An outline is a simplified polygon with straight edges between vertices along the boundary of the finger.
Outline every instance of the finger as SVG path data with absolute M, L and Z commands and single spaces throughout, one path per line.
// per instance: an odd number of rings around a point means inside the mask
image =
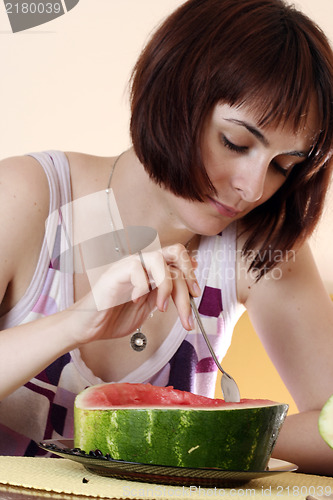
M 140 261 L 144 260 L 145 270 L 151 287 L 150 290 L 157 287 L 156 304 L 157 308 L 161 311 L 166 311 L 173 287 L 171 275 L 161 250 L 153 252 L 142 252 Z
M 174 267 L 169 270 L 172 276 L 172 282 L 173 286 L 172 293 L 172 298 L 177 309 L 181 322 L 183 326 L 186 330 L 192 330 L 194 327 L 194 321 L 190 301 L 188 286 L 181 271 L 177 268 Z
M 146 276 L 148 284 L 149 290 L 149 291 L 153 291 L 152 290 L 151 280 L 150 280 L 148 271 L 146 267 L 144 259 L 141 251 L 139 249 L 138 254 L 138 255 L 140 259 L 141 264 Z
M 111 264 L 107 270 L 102 274 L 98 280 L 92 287 L 93 294 L 98 310 L 114 307 L 118 305 L 123 304 L 146 294 L 149 292 L 149 287 L 146 274 L 137 255 L 127 257 Z
M 160 251 L 154 252 L 146 252 L 142 254 L 149 277 L 157 286 L 158 290 L 156 304 L 159 310 L 166 311 L 171 294 L 177 308 L 183 326 L 188 330 L 192 329 L 194 323 L 189 298 L 189 293 L 194 296 L 198 296 L 201 292 L 195 276 L 194 269 L 197 265 L 195 260 L 193 262 L 184 246 L 180 244 L 176 244 L 165 248 Z
M 131 284 L 133 288 L 131 296 L 132 301 L 135 301 L 144 295 L 148 294 L 153 289 L 150 282 L 149 273 L 149 267 L 148 269 L 140 251 L 137 256 L 135 255 L 131 263 L 131 268 L 129 271 Z
M 174 244 L 176 245 L 169 246 L 162 249 L 163 255 L 167 263 L 171 264 L 179 269 L 182 273 L 184 277 L 188 287 L 189 292 L 194 296 L 199 296 L 201 293 L 201 291 L 198 283 L 194 271 L 197 266 L 195 259 L 191 259 L 186 249 L 183 245 L 179 244 Z

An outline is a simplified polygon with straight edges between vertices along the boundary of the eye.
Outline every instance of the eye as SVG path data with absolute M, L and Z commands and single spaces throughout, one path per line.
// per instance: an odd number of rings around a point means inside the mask
M 231 142 L 223 135 L 222 136 L 222 142 L 224 145 L 226 147 L 232 151 L 238 153 L 243 153 L 247 152 L 249 148 L 246 146 L 240 146 L 235 144 Z
M 293 166 L 283 167 L 278 163 L 274 160 L 271 163 L 274 168 L 277 172 L 281 174 L 285 177 L 287 177 L 289 172 L 291 171 Z

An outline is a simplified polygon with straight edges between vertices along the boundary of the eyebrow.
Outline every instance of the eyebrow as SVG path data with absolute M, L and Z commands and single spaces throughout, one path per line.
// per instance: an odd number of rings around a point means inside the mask
M 254 136 L 265 146 L 267 147 L 269 146 L 269 142 L 259 129 L 258 129 L 252 125 L 244 121 L 236 119 L 231 119 L 233 118 L 227 119 L 228 118 L 224 119 L 229 122 L 231 122 L 244 127 Z M 282 154 L 290 156 L 293 156 L 303 158 L 307 157 L 309 153 L 307 152 L 302 151 L 298 151 L 294 150 L 296 151 L 291 151 L 283 153 Z

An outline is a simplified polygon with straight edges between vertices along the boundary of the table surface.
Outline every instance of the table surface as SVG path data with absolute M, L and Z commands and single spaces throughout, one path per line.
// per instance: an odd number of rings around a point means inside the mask
M 0 500 L 26 500 L 46 498 L 57 499 L 85 500 L 85 498 L 132 499 L 139 500 L 182 499 L 187 498 L 199 500 L 214 499 L 231 499 L 249 497 L 277 499 L 286 498 L 290 500 L 297 498 L 304 499 L 310 495 L 317 499 L 333 494 L 333 477 L 328 477 L 286 472 L 253 480 L 247 483 L 232 487 L 203 488 L 195 485 L 189 486 L 174 486 L 123 480 L 99 475 L 87 470 L 83 465 L 68 459 L 58 458 L 0 457 Z

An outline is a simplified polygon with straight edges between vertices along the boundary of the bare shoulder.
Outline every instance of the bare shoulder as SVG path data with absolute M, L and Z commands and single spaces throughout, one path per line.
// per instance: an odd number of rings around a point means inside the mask
M 10 185 L 13 187 L 24 189 L 28 182 L 32 183 L 37 183 L 36 187 L 36 191 L 38 191 L 41 183 L 45 183 L 46 177 L 42 168 L 38 161 L 31 156 L 15 156 L 0 160 L 0 175 L 1 185 Z
M 66 152 L 70 168 L 73 199 L 86 195 L 104 188 L 106 187 L 107 179 L 115 158 L 98 156 L 75 152 Z
M 281 313 L 293 323 L 294 316 L 302 313 L 303 317 L 307 319 L 311 315 L 318 320 L 317 313 L 331 318 L 332 310 L 332 303 L 319 272 L 308 241 L 298 247 L 288 250 L 285 255 L 279 250 L 271 250 L 272 254 L 270 258 L 275 262 L 275 266 L 257 281 L 255 274 L 246 271 L 248 264 L 240 253 L 246 239 L 246 234 L 242 234 L 238 240 L 237 265 L 237 293 L 238 299 L 247 309 L 251 317 L 257 316 L 260 321 L 265 317 L 270 325 L 269 330 L 273 330 L 273 324 L 281 323 Z
M 41 165 L 33 158 L 29 156 L 23 156 L 21 157 L 13 157 L 0 161 L 0 190 L 1 216 L 2 220 L 10 220 L 16 224 L 20 224 L 20 221 L 32 216 L 36 215 L 37 218 L 44 218 L 48 211 L 49 199 L 49 191 L 47 178 Z
M 259 297 L 262 301 L 266 295 L 267 301 L 270 297 L 276 295 L 280 296 L 286 293 L 304 293 L 304 289 L 308 289 L 310 283 L 321 289 L 323 286 L 311 250 L 309 243 L 307 242 L 297 249 L 290 249 L 284 256 L 280 250 L 271 250 L 273 260 L 275 260 L 275 267 L 257 282 L 255 273 L 248 272 L 249 263 L 242 255 L 241 251 L 246 239 L 246 234 L 242 234 L 238 237 L 237 246 L 238 250 L 237 255 L 237 293 L 239 301 L 248 307 L 251 301 Z
M 1 300 L 9 283 L 13 281 L 23 268 L 27 269 L 27 261 L 29 258 L 34 266 L 37 255 L 43 238 L 45 221 L 48 214 L 49 204 L 49 191 L 47 178 L 41 166 L 34 158 L 27 156 L 7 158 L 0 162 L 0 274 L 1 278 L 0 289 L 0 298 Z

